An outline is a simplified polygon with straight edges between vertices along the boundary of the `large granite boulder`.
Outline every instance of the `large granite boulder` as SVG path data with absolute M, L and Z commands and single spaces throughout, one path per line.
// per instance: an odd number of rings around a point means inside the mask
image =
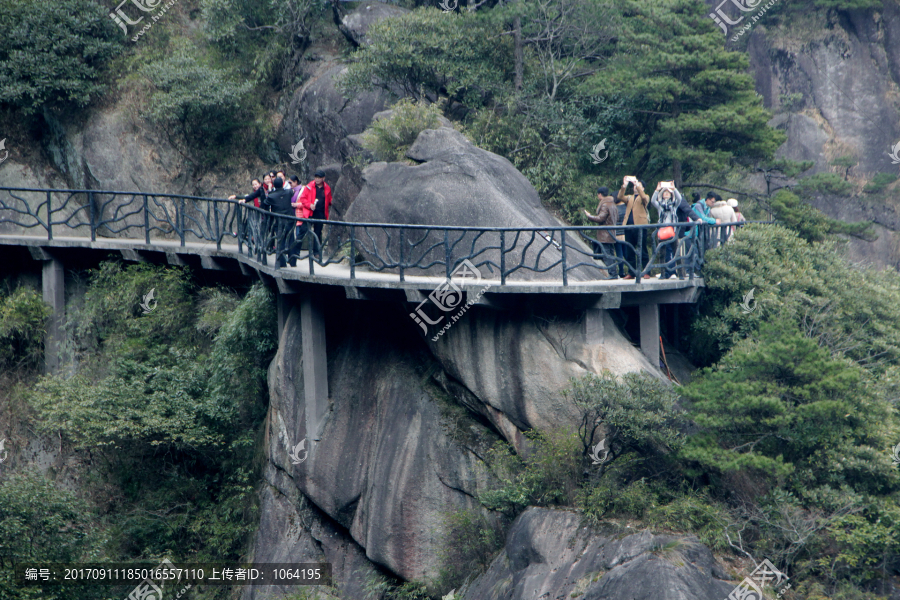
M 299 491 L 290 476 L 270 463 L 265 472 L 266 484 L 261 491 L 260 518 L 250 559 L 257 563 L 304 563 L 323 562 L 331 564 L 334 587 L 342 598 L 362 598 L 366 596 L 364 587 L 367 579 L 377 574 L 376 566 L 366 559 L 364 550 L 337 524 L 315 508 Z M 293 595 L 297 590 L 296 586 L 244 586 L 242 600 L 262 600 Z M 333 598 L 330 594 L 318 598 Z
M 459 402 L 488 419 L 519 452 L 527 449 L 521 431 L 534 428 L 541 430 L 568 428 L 575 430 L 580 420 L 580 411 L 562 394 L 572 378 L 607 372 L 618 375 L 639 370 L 659 376 L 641 352 L 626 339 L 605 311 L 601 311 L 603 343 L 588 343 L 583 332 L 585 313 L 554 311 L 498 311 L 476 306 L 471 309 L 438 339 L 426 338 L 429 347 L 448 375 L 463 386 L 477 401 L 469 401 L 467 393 L 450 390 Z
M 476 579 L 462 596 L 462 600 L 517 600 L 577 598 L 584 600 L 723 600 L 737 584 L 722 580 L 727 577 L 710 552 L 696 538 L 653 534 L 646 532 L 599 534 L 584 526 L 581 515 L 573 512 L 531 507 L 515 521 L 507 537 L 505 547 L 485 574 Z
M 562 226 L 542 205 L 534 187 L 507 159 L 472 145 L 460 132 L 446 126 L 422 131 L 406 154 L 415 164 L 375 162 L 363 171 L 364 186 L 346 214 L 346 221 L 454 227 L 521 228 L 550 228 Z M 435 261 L 445 261 L 448 247 L 453 268 L 467 257 L 478 267 L 484 266 L 483 275 L 498 278 L 497 268 L 503 263 L 507 271 L 518 265 L 525 266 L 510 278 L 524 281 L 561 280 L 561 237 L 546 230 L 509 234 L 502 240 L 499 232 L 449 231 L 446 246 L 444 230 L 423 229 L 405 232 L 406 239 L 402 241 L 399 231 L 369 227 L 364 233 L 372 237 L 359 243 L 360 250 L 374 266 L 386 268 L 403 257 L 404 265 L 420 265 L 408 268 L 408 273 L 443 274 L 444 266 L 440 264 L 421 269 Z M 593 263 L 588 248 L 571 234 L 568 239 L 568 267 L 575 261 Z M 586 281 L 599 277 L 599 271 L 581 267 L 567 273 L 572 281 Z M 501 243 L 505 253 L 501 260 Z
M 388 98 L 386 93 L 379 91 L 365 92 L 348 99 L 336 88 L 337 80 L 348 67 L 341 61 L 329 59 L 315 62 L 308 68 L 304 84 L 293 93 L 277 133 L 278 148 L 290 163 L 288 171 L 298 173 L 304 183 L 311 178 L 315 169 L 327 167 L 326 179 L 333 188 L 334 196 L 331 220 L 344 220 L 345 213 L 359 189 L 353 186 L 353 179 L 358 177 L 357 170 L 347 163 L 356 150 L 352 142 L 348 145 L 347 138 L 363 133 L 375 114 L 385 109 Z M 288 156 L 302 139 L 306 158 L 296 165 Z
M 405 317 L 395 305 L 387 305 L 374 319 L 370 307 L 348 303 L 330 313 L 328 348 L 330 407 L 321 430 L 321 440 L 311 445 L 307 460 L 295 465 L 289 458 L 289 450 L 303 439 L 312 440 L 306 431 L 300 319 L 297 308 L 290 312 L 269 374 L 270 404 L 267 420 L 268 457 L 275 470 L 267 470 L 267 478 L 278 471 L 288 474 L 294 487 L 345 530 L 370 560 L 406 579 L 431 580 L 437 576 L 446 514 L 460 510 L 481 511 L 490 522 L 497 518 L 482 508 L 475 497 L 489 488 L 493 479 L 480 457 L 498 437 L 450 400 L 430 376 L 439 369 L 415 335 L 411 324 L 405 332 L 397 320 Z
M 336 22 L 340 31 L 344 34 L 348 41 L 355 46 L 364 46 L 368 44 L 366 34 L 371 25 L 386 18 L 395 17 L 407 13 L 406 9 L 381 2 L 369 1 L 359 3 L 356 9 L 348 13 L 344 12 L 337 1 L 332 3 Z

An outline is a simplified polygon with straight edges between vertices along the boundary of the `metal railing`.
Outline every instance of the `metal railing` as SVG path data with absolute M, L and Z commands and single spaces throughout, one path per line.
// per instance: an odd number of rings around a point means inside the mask
M 236 246 L 237 253 L 266 265 L 271 255 L 277 269 L 304 259 L 311 273 L 328 265 L 347 264 L 349 280 L 357 278 L 359 270 L 396 273 L 402 283 L 408 275 L 450 276 L 465 261 L 504 285 L 517 279 L 566 286 L 573 281 L 588 281 L 630 275 L 636 284 L 655 271 L 681 279 L 698 277 L 707 250 L 727 241 L 741 223 L 714 225 L 687 223 L 610 227 L 592 226 L 500 228 L 490 227 L 461 227 L 320 221 L 277 214 L 239 201 L 170 194 L 0 187 L 0 234 L 24 235 L 32 228 L 53 241 L 54 236 L 109 239 L 126 238 L 148 245 L 164 241 L 182 246 L 198 242 Z M 598 244 L 595 239 L 601 231 L 624 234 L 619 244 Z M 661 241 L 657 232 L 664 227 L 674 227 L 677 235 Z

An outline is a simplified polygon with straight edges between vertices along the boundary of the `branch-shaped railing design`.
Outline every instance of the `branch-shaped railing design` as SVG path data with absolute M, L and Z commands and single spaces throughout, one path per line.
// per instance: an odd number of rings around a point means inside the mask
M 636 284 L 655 271 L 681 279 L 698 277 L 707 250 L 726 242 L 741 223 L 714 225 L 690 223 L 612 227 L 524 227 L 520 228 L 456 227 L 319 221 L 278 214 L 237 201 L 170 194 L 84 190 L 0 188 L 0 234 L 40 235 L 99 239 L 126 238 L 148 245 L 163 241 L 183 245 L 200 242 L 237 246 L 237 253 L 266 265 L 271 256 L 277 269 L 307 260 L 310 274 L 317 268 L 341 263 L 349 266 L 349 279 L 355 279 L 359 270 L 397 273 L 400 282 L 412 274 L 448 277 L 466 261 L 485 277 L 506 285 L 517 280 L 539 281 L 550 285 L 630 276 Z M 594 238 L 603 230 L 626 239 L 617 245 L 597 243 Z M 660 241 L 659 229 L 672 225 L 678 234 Z

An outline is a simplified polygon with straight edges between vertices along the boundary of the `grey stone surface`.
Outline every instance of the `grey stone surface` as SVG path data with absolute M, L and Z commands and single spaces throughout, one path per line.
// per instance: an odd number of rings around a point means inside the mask
M 406 9 L 381 2 L 367 1 L 359 4 L 352 12 L 343 14 L 339 17 L 340 21 L 339 28 L 351 43 L 357 46 L 365 46 L 369 43 L 365 35 L 371 25 L 386 18 L 395 17 L 407 13 Z
M 265 476 L 267 483 L 260 492 L 260 520 L 250 558 L 256 563 L 299 563 L 326 562 L 331 564 L 333 580 L 341 598 L 362 598 L 366 596 L 364 589 L 366 579 L 375 573 L 375 567 L 366 559 L 364 551 L 338 526 L 314 507 L 300 494 L 289 475 L 269 464 Z M 243 586 L 241 600 L 264 600 L 297 594 L 298 586 Z M 321 599 L 335 597 L 329 594 L 321 596 Z
M 806 175 L 822 172 L 838 172 L 829 162 L 843 155 L 855 155 L 859 162 L 849 173 L 859 188 L 877 173 L 897 173 L 897 165 L 892 165 L 888 152 L 900 138 L 900 5 L 892 0 L 878 10 L 810 11 L 792 20 L 787 28 L 770 28 L 758 25 L 750 33 L 748 52 L 757 90 L 763 97 L 766 106 L 779 113 L 771 123 L 787 132 L 788 138 L 778 154 L 794 160 L 813 160 L 817 163 Z M 900 265 L 896 231 L 898 211 L 895 192 L 894 197 L 870 202 L 867 196 L 848 205 L 845 198 L 823 197 L 813 203 L 831 217 L 849 221 L 872 220 L 880 225 L 878 243 L 851 238 L 848 247 L 851 259 L 883 267 Z M 788 114 L 781 103 L 781 95 L 802 93 L 802 101 Z
M 437 576 L 445 515 L 456 510 L 482 510 L 474 495 L 486 490 L 492 479 L 479 457 L 497 437 L 489 430 L 464 414 L 450 420 L 443 415 L 452 405 L 429 375 L 437 368 L 430 359 L 423 363 L 422 347 L 412 335 L 406 336 L 401 320 L 407 317 L 397 310 L 373 315 L 365 305 L 349 303 L 330 322 L 347 333 L 329 339 L 328 361 L 330 408 L 326 414 L 320 442 L 312 443 L 305 428 L 304 357 L 299 343 L 290 343 L 301 338 L 299 310 L 293 309 L 287 319 L 278 352 L 269 370 L 270 406 L 267 421 L 269 462 L 276 470 L 285 472 L 308 499 L 343 528 L 364 551 L 367 558 L 406 579 L 430 579 Z M 306 437 L 309 458 L 294 466 L 288 451 Z M 487 519 L 497 519 L 485 511 Z
M 375 162 L 363 171 L 364 186 L 346 214 L 347 221 L 469 227 L 557 227 L 560 223 L 542 206 L 535 188 L 507 159 L 474 146 L 460 133 L 448 127 L 422 131 L 406 155 L 417 164 Z M 561 260 L 561 250 L 546 240 L 539 231 L 504 240 L 506 270 L 518 264 L 530 266 L 532 270 L 523 269 L 516 273 L 516 278 L 526 280 L 561 279 L 561 267 L 553 265 Z M 403 247 L 405 262 L 417 261 L 421 264 L 445 259 L 444 233 L 439 231 L 421 232 L 402 246 L 397 235 L 387 238 L 383 231 L 372 230 L 373 242 L 362 249 L 364 254 L 398 258 Z M 496 267 L 501 265 L 500 234 L 495 232 L 481 234 L 449 232 L 450 257 L 454 264 L 475 253 L 474 264 L 491 263 L 482 267 L 483 277 L 498 276 Z M 588 249 L 570 234 L 568 265 L 575 261 L 593 262 L 592 256 L 578 255 L 573 248 Z M 574 281 L 598 279 L 598 271 L 581 268 L 568 272 L 569 278 Z M 445 268 L 436 265 L 427 271 L 434 274 Z
M 345 64 L 337 60 L 325 60 L 314 63 L 309 69 L 304 84 L 294 92 L 277 133 L 279 149 L 286 158 L 295 144 L 302 139 L 307 153 L 306 159 L 300 165 L 289 164 L 290 171 L 298 173 L 304 183 L 311 179 L 316 168 L 336 165 L 334 172 L 326 174 L 326 181 L 333 187 L 334 201 L 331 219 L 341 220 L 356 191 L 347 182 L 339 185 L 339 178 L 345 176 L 348 158 L 355 152 L 352 143 L 348 146 L 344 138 L 362 133 L 376 113 L 385 109 L 388 96 L 382 91 L 365 92 L 348 99 L 336 88 L 336 81 L 347 68 Z M 347 175 L 352 179 L 354 175 L 348 171 Z
M 581 515 L 573 512 L 540 508 L 531 508 L 517 518 L 508 534 L 505 547 L 484 575 L 475 580 L 462 596 L 463 600 L 515 600 L 579 598 L 587 600 L 723 600 L 736 584 L 721 580 L 724 574 L 708 549 L 695 538 L 652 534 L 648 532 L 598 534 L 583 526 Z
M 479 401 L 471 405 L 462 394 L 458 400 L 489 419 L 519 451 L 524 449 L 518 430 L 577 427 L 579 411 L 561 393 L 572 377 L 607 371 L 617 375 L 635 371 L 657 374 L 643 355 L 621 333 L 604 310 L 594 318 L 601 321 L 604 339 L 602 344 L 585 343 L 583 313 L 499 312 L 477 306 L 471 308 L 436 341 L 432 341 L 433 333 L 425 341 L 451 377 L 466 387 Z

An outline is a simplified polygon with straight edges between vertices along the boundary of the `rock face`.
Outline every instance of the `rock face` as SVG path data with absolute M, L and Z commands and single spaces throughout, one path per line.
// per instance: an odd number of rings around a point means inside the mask
M 335 16 L 339 29 L 354 46 L 363 46 L 367 45 L 366 33 L 371 25 L 383 19 L 397 16 L 407 13 L 406 9 L 380 2 L 362 2 L 355 10 L 349 13 L 343 13 L 337 3 L 333 4 L 335 8 Z
M 659 535 L 643 532 L 625 536 L 597 534 L 582 526 L 580 515 L 572 512 L 531 507 L 515 521 L 508 535 L 505 547 L 484 575 L 475 580 L 461 598 L 465 600 L 509 600 L 579 598 L 586 600 L 626 599 L 633 600 L 723 600 L 737 584 L 723 581 L 725 574 L 716 563 L 710 551 L 695 538 Z
M 420 164 L 374 162 L 363 171 L 364 186 L 347 213 L 346 220 L 355 222 L 412 224 L 439 226 L 516 228 L 561 226 L 541 204 L 537 192 L 529 182 L 507 159 L 472 145 L 462 134 L 449 127 L 443 127 L 422 131 L 407 153 L 408 158 Z M 505 269 L 521 264 L 532 268 L 514 273 L 517 280 L 560 279 L 560 249 L 545 238 L 548 232 L 533 232 L 503 240 Z M 501 265 L 500 248 L 501 240 L 499 232 L 473 233 L 449 232 L 450 256 L 455 263 L 472 255 L 474 265 L 489 263 L 482 274 L 486 277 Z M 404 246 L 406 263 L 426 265 L 432 261 L 445 259 L 444 231 L 423 230 Z M 373 242 L 361 250 L 377 264 L 387 257 L 400 257 L 401 244 L 397 234 L 388 239 L 382 230 L 372 229 Z M 574 260 L 594 263 L 586 246 L 569 235 L 569 266 Z M 598 278 L 598 271 L 580 268 L 567 273 L 574 280 L 589 280 Z M 435 274 L 444 270 L 441 266 L 419 271 Z M 558 243 L 561 234 L 556 231 L 554 238 Z M 588 256 L 574 251 L 575 246 Z
M 464 386 L 478 401 L 467 401 L 467 394 L 454 394 L 460 402 L 489 420 L 521 452 L 525 447 L 519 430 L 576 427 L 580 418 L 577 409 L 562 393 L 572 378 L 606 371 L 618 375 L 636 371 L 655 372 L 642 353 L 625 338 L 607 315 L 603 313 L 604 341 L 598 345 L 586 344 L 582 332 L 583 315 L 560 312 L 498 311 L 476 307 L 469 311 L 436 341 L 426 339 L 430 349 L 449 375 Z
M 431 579 L 437 575 L 445 515 L 456 510 L 480 510 L 492 522 L 496 518 L 481 508 L 474 496 L 486 490 L 492 478 L 479 457 L 498 437 L 458 408 L 431 381 L 431 374 L 439 367 L 422 355 L 422 347 L 409 328 L 406 336 L 395 319 L 406 317 L 389 304 L 377 319 L 351 304 L 334 313 L 328 340 L 329 399 L 332 403 L 319 442 L 312 444 L 307 461 L 295 466 L 289 458 L 289 449 L 306 437 L 301 344 L 288 341 L 301 339 L 299 311 L 294 308 L 286 322 L 279 351 L 268 373 L 271 399 L 267 425 L 269 461 L 277 471 L 286 473 L 292 484 L 322 511 L 341 526 L 364 551 L 366 557 L 406 579 Z
M 290 165 L 290 171 L 298 171 L 304 183 L 310 179 L 316 168 L 326 168 L 326 179 L 333 188 L 334 199 L 332 220 L 343 220 L 347 208 L 358 192 L 358 186 L 353 185 L 353 179 L 359 177 L 348 164 L 348 158 L 358 150 L 349 139 L 365 130 L 375 114 L 386 109 L 387 95 L 379 91 L 361 93 L 348 101 L 336 87 L 336 81 L 346 69 L 346 65 L 340 61 L 326 60 L 317 64 L 307 75 L 307 80 L 292 96 L 277 136 L 280 151 L 286 156 L 299 141 L 303 139 L 307 157 L 302 163 Z
M 854 155 L 860 162 L 849 172 L 859 189 L 877 173 L 898 173 L 888 153 L 900 140 L 900 3 L 886 1 L 879 10 L 819 10 L 791 18 L 789 27 L 784 29 L 755 26 L 750 35 L 748 52 L 757 90 L 767 107 L 778 113 L 771 124 L 787 132 L 788 138 L 778 155 L 795 160 L 813 160 L 817 163 L 807 174 L 836 171 L 829 163 L 837 157 Z M 871 220 L 878 224 L 879 240 L 875 243 L 854 239 L 848 244 L 851 259 L 881 266 L 900 265 L 900 252 L 896 237 L 898 217 L 896 198 L 898 187 L 894 186 L 893 198 L 870 201 L 855 199 L 848 207 L 846 198 L 817 198 L 815 206 L 833 218 L 852 221 Z M 799 98 L 786 107 L 782 99 L 791 95 Z
M 651 367 L 608 321 L 602 346 L 587 346 L 577 338 L 581 327 L 576 316 L 553 316 L 534 311 L 506 314 L 476 305 L 437 342 L 423 342 L 418 326 L 408 317 L 408 305 L 329 298 L 326 320 L 329 405 L 318 442 L 313 443 L 306 431 L 301 320 L 295 307 L 286 318 L 278 352 L 269 370 L 270 404 L 266 430 L 267 469 L 262 522 L 254 550 L 256 561 L 317 560 L 324 554 L 348 566 L 337 579 L 345 597 L 357 597 L 360 577 L 354 574 L 364 558 L 406 579 L 433 580 L 441 567 L 446 515 L 459 510 L 479 511 L 488 522 L 497 523 L 498 516 L 482 508 L 476 497 L 497 484 L 481 457 L 502 436 L 523 450 L 522 430 L 534 427 L 576 427 L 578 411 L 559 393 L 570 377 L 608 369 L 616 373 Z M 294 465 L 288 452 L 302 440 L 307 438 L 308 458 Z M 267 597 L 249 595 L 245 600 Z

